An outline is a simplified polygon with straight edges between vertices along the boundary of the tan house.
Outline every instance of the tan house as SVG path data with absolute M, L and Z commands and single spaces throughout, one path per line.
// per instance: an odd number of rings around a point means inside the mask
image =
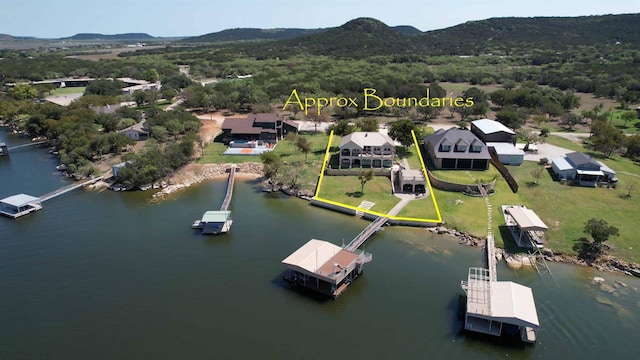
M 395 154 L 395 147 L 394 142 L 388 135 L 377 132 L 356 132 L 342 137 L 339 147 L 340 148 L 339 157 L 340 168 L 391 168 Z

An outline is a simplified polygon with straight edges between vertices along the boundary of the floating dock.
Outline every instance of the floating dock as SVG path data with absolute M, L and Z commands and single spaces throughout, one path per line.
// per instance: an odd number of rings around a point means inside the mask
M 102 179 L 102 177 L 98 177 L 79 183 L 75 183 L 56 190 L 40 197 L 36 197 L 25 194 L 14 195 L 0 200 L 0 215 L 8 216 L 14 219 L 42 209 L 43 208 L 42 203 L 46 201 L 74 190 L 96 182 Z
M 16 219 L 17 218 L 42 209 L 41 200 L 40 198 L 24 194 L 17 194 L 0 200 L 0 214 L 9 217 Z
M 233 194 L 234 181 L 236 168 L 235 163 L 230 170 L 227 184 L 225 197 L 219 211 L 206 211 L 200 219 L 193 222 L 192 228 L 197 229 L 201 229 L 203 235 L 214 235 L 229 232 L 232 224 L 231 211 L 228 210 Z

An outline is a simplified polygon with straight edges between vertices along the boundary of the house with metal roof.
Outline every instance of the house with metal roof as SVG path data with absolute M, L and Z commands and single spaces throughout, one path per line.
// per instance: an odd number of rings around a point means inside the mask
M 425 148 L 433 164 L 436 169 L 478 170 L 487 170 L 491 158 L 486 145 L 470 131 L 465 129 L 450 128 L 446 130 L 441 129 L 424 139 Z
M 24 194 L 17 194 L 0 200 L 0 214 L 6 216 L 14 218 L 14 219 L 19 217 L 42 209 L 41 201 L 40 198 Z
M 551 160 L 552 170 L 557 177 L 562 180 L 572 180 L 573 183 L 580 186 L 595 187 L 601 182 L 612 184 L 616 184 L 618 180 L 615 176 L 616 172 L 601 162 L 594 159 L 590 156 L 586 154 L 578 152 L 573 152 L 561 157 L 555 158 Z
M 232 141 L 256 141 L 260 140 L 266 143 L 275 144 L 285 136 L 289 132 L 298 132 L 299 128 L 299 124 L 293 121 L 285 120 L 279 115 L 275 113 L 259 113 L 257 114 L 249 114 L 246 118 L 234 117 L 225 118 L 221 128 L 223 133 L 223 141 L 226 145 Z
M 144 120 L 124 129 L 119 131 L 121 133 L 135 141 L 140 141 L 148 139 L 150 133 L 146 130 L 144 124 Z
M 497 121 L 489 119 L 479 119 L 471 122 L 471 132 L 481 139 L 484 143 L 493 142 L 503 142 L 515 144 L 516 142 L 516 136 L 514 131 Z
M 354 132 L 341 138 L 340 144 L 339 161 L 341 168 L 388 168 L 392 167 L 395 154 L 395 146 L 394 142 L 388 135 L 378 132 Z
M 372 255 L 361 251 L 351 251 L 325 241 L 312 239 L 282 261 L 287 268 L 284 274 L 284 279 L 294 285 L 315 291 L 335 298 L 343 292 L 352 281 L 360 275 L 364 264 L 371 261 Z

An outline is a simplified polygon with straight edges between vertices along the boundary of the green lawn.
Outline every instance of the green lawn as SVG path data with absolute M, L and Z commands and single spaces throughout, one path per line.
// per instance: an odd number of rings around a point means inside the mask
M 411 169 L 416 170 L 422 169 L 422 168 L 418 154 L 417 154 L 415 146 L 411 146 L 406 149 L 406 151 L 404 147 L 398 146 L 396 149 L 396 153 L 398 157 L 402 157 L 402 156 L 406 157 L 408 162 Z M 423 155 L 424 157 L 424 152 Z
M 432 200 L 430 196 L 427 196 L 419 200 L 414 200 L 409 203 L 398 213 L 398 217 L 416 218 L 423 219 L 437 219 L 437 214 L 434 207 Z
M 86 87 L 62 87 L 56 89 L 52 91 L 51 95 L 56 96 L 60 96 L 70 94 L 84 93 Z
M 433 174 L 439 179 L 460 184 L 475 184 L 477 179 L 478 180 L 483 183 L 491 182 L 495 178 L 501 176 L 497 169 L 492 165 L 490 165 L 488 170 L 483 171 L 469 170 L 431 170 Z
M 357 176 L 324 176 L 320 194 L 321 198 L 338 202 L 353 206 L 358 206 L 363 201 L 369 201 L 376 204 L 369 210 L 385 213 L 392 209 L 400 200 L 391 193 L 391 184 L 390 179 L 384 176 L 376 176 L 370 181 L 365 184 L 364 193 L 360 193 L 361 187 L 360 182 Z
M 550 227 L 547 235 L 549 248 L 568 253 L 574 253 L 572 248 L 575 240 L 586 235 L 583 231 L 584 223 L 592 217 L 601 218 L 620 230 L 620 236 L 611 238 L 607 243 L 612 247 L 611 254 L 629 261 L 640 262 L 640 241 L 637 237 L 640 227 L 637 221 L 637 214 L 640 214 L 640 193 L 634 195 L 630 198 L 625 198 L 626 189 L 624 184 L 634 180 L 640 185 L 640 180 L 629 175 L 619 174 L 620 184 L 617 189 L 592 188 L 562 185 L 558 182 L 554 182 L 548 172 L 544 173 L 538 186 L 532 186 L 533 178 L 530 171 L 540 166 L 535 163 L 526 161 L 521 167 L 508 167 L 512 174 L 517 180 L 520 186 L 518 194 L 512 193 L 501 176 L 496 185 L 496 193 L 489 197 L 493 208 L 493 229 L 497 246 L 511 248 L 515 246 L 507 235 L 504 241 L 499 227 L 505 223 L 500 210 L 500 205 L 513 204 L 522 204 L 533 210 Z M 468 232 L 477 236 L 486 236 L 486 208 L 482 199 L 467 196 L 457 193 L 435 190 L 435 195 L 447 226 Z M 456 199 L 462 200 L 462 204 L 456 204 Z M 610 164 L 614 170 L 620 168 Z

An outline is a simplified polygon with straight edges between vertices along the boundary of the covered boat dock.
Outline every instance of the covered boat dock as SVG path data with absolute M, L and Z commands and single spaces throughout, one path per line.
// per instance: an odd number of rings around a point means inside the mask
M 461 284 L 467 296 L 465 322 L 464 326 L 466 330 L 497 336 L 506 335 L 518 335 L 523 342 L 536 343 L 536 331 L 539 326 L 537 312 L 532 290 L 528 287 L 509 281 L 492 281 L 487 268 L 470 268 L 467 281 Z
M 193 225 L 193 229 L 201 229 L 203 235 L 210 234 L 217 234 L 224 233 L 228 232 L 231 227 L 232 222 L 231 215 L 231 211 L 206 211 L 200 220 L 196 220 Z
M 361 274 L 364 263 L 371 262 L 372 255 L 361 251 L 352 251 L 322 240 L 312 239 L 281 262 L 288 267 L 284 274 L 285 280 L 295 285 L 315 291 L 336 298 L 344 291 L 351 282 Z
M 522 248 L 543 248 L 544 246 L 543 240 L 544 236 L 544 232 L 548 230 L 548 228 L 544 222 L 540 219 L 534 211 L 523 206 L 505 205 L 507 206 L 503 206 L 503 212 L 506 224 L 510 231 L 517 245 Z
M 0 214 L 13 218 L 17 218 L 42 209 L 41 200 L 40 198 L 24 194 L 18 194 L 0 200 Z

